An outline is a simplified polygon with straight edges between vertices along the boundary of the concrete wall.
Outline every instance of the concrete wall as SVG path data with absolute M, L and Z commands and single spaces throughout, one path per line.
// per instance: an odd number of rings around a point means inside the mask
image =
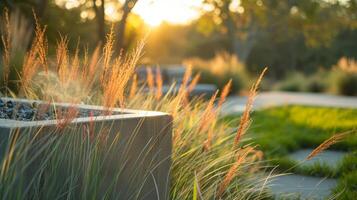
M 122 163 L 123 170 L 118 178 L 118 182 L 116 190 L 122 199 L 159 199 L 161 200 L 168 199 L 169 190 L 172 142 L 171 140 L 172 128 L 172 117 L 166 113 L 123 109 L 113 109 L 116 113 L 123 113 L 109 116 L 100 116 L 94 117 L 94 120 L 89 117 L 75 118 L 69 126 L 78 127 L 74 130 L 79 130 L 77 134 L 82 134 L 82 129 L 94 122 L 95 128 L 98 129 L 105 127 L 109 129 L 109 140 L 114 138 L 118 134 L 120 134 L 119 141 L 116 145 L 116 152 L 110 155 L 110 163 Z M 8 136 L 16 130 L 32 130 L 29 132 L 35 132 L 41 127 L 41 132 L 45 133 L 56 129 L 56 121 L 54 120 L 25 122 L 21 121 L 0 119 L 0 140 L 5 141 Z M 112 177 L 109 172 L 116 170 L 112 167 L 118 167 L 118 165 L 112 165 L 108 164 L 106 167 L 108 173 L 104 178 L 111 182 Z M 102 110 L 104 107 L 80 105 L 76 105 L 80 108 Z M 139 188 L 143 188 L 138 196 L 133 196 Z M 60 106 L 67 106 L 70 104 L 56 104 Z M 18 101 L 29 102 L 26 100 L 14 100 Z

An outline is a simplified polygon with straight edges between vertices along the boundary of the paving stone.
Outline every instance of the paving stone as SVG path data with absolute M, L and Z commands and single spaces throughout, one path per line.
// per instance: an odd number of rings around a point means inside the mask
M 337 168 L 338 166 L 342 161 L 342 160 L 347 153 L 345 152 L 329 150 L 326 150 L 322 152 L 310 160 L 306 161 L 305 162 L 305 158 L 314 150 L 312 149 L 301 149 L 289 155 L 289 158 L 295 160 L 300 163 L 300 166 L 312 166 L 316 164 L 319 164 L 326 165 L 331 168 Z
M 275 198 L 280 199 L 282 198 L 285 199 L 289 198 L 296 199 L 297 197 L 301 199 L 317 199 L 315 200 L 325 199 L 331 194 L 332 190 L 336 187 L 337 183 L 337 179 L 331 179 L 315 177 L 306 176 L 298 175 L 284 175 L 275 177 L 270 180 L 269 187 Z

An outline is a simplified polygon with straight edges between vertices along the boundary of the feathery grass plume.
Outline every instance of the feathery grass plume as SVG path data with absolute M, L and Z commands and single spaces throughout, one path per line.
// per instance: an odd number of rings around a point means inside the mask
M 155 81 L 156 79 L 156 96 L 155 96 L 158 101 L 162 96 L 163 94 L 162 88 L 163 86 L 163 81 L 160 69 L 159 68 L 158 66 L 156 69 Z
M 134 74 L 132 79 L 132 83 L 130 88 L 129 97 L 130 99 L 134 98 L 135 94 L 136 96 L 137 90 L 137 83 L 138 85 L 137 80 L 137 74 Z
M 92 55 L 88 64 L 88 65 L 85 64 L 86 62 L 85 60 L 84 66 L 84 67 L 82 70 L 82 79 L 87 91 L 89 91 L 91 87 L 92 87 L 95 80 L 95 76 L 97 71 L 97 68 L 100 57 L 100 45 L 98 45 L 95 49 Z M 86 55 L 88 54 L 86 50 L 85 52 L 85 56 Z M 87 60 L 89 60 L 88 59 L 84 59 Z M 86 58 L 86 56 L 84 57 Z
M 30 50 L 26 53 L 24 61 L 22 67 L 22 71 L 20 75 L 20 90 L 19 94 L 20 96 L 24 95 L 29 98 L 31 98 L 30 93 L 31 95 L 31 87 L 30 85 L 33 77 L 39 69 L 39 65 L 42 65 L 46 72 L 47 68 L 47 57 L 46 59 L 47 53 L 47 43 L 45 37 L 45 35 L 46 27 L 42 28 L 41 27 L 38 22 L 37 22 L 36 22 L 35 35 Z M 35 14 L 34 16 L 36 21 L 37 21 L 36 16 Z
M 103 78 L 106 78 L 102 81 L 103 97 L 103 104 L 106 108 L 108 112 L 115 106 L 118 101 L 121 108 L 125 107 L 124 106 L 124 95 L 126 87 L 128 82 L 135 72 L 135 68 L 138 61 L 140 59 L 142 50 L 145 44 L 144 41 L 140 41 L 135 50 L 130 54 L 124 57 L 120 56 L 116 58 L 110 70 L 108 68 L 108 74 Z
M 207 139 L 204 141 L 203 146 L 203 151 L 208 151 L 210 150 L 213 137 L 214 132 L 214 128 L 209 128 L 211 129 L 208 129 L 207 135 Z
M 155 84 L 154 77 L 151 67 L 146 67 L 147 80 L 146 80 L 151 94 L 152 93 L 153 93 L 155 89 Z
M 42 28 L 41 29 L 41 25 L 39 23 L 38 19 L 34 10 L 33 11 L 32 9 L 35 22 L 35 35 L 37 46 L 38 56 L 40 63 L 48 76 L 48 70 L 47 55 L 48 45 L 47 41 L 45 37 L 46 26 Z
M 190 80 L 192 73 L 192 66 L 188 66 L 186 69 L 186 70 L 183 77 L 181 87 L 180 85 L 179 94 L 180 92 L 185 93 L 187 92 L 187 88 L 186 88 L 188 83 Z
M 229 80 L 229 81 L 224 87 L 220 96 L 220 97 L 217 107 L 218 109 L 222 106 L 226 99 L 226 98 L 228 95 L 231 89 L 232 83 L 232 79 Z
M 208 151 L 210 149 L 213 137 L 215 125 L 216 125 L 217 114 L 217 110 L 214 107 L 214 103 L 217 97 L 219 91 L 217 90 L 216 92 L 211 98 L 207 105 L 206 109 L 203 114 L 200 125 L 199 126 L 199 131 L 202 132 L 206 132 L 207 130 L 207 138 L 204 142 L 203 145 L 203 149 L 204 151 Z
M 264 68 L 264 69 L 257 80 L 253 85 L 250 90 L 248 97 L 247 103 L 246 104 L 245 109 L 240 120 L 239 126 L 234 140 L 234 149 L 237 146 L 241 138 L 246 132 L 247 128 L 248 129 L 250 122 L 250 114 L 252 110 L 254 101 L 257 94 L 257 91 L 261 81 L 262 81 L 262 79 L 267 70 L 267 68 Z
M 210 99 L 204 112 L 203 112 L 201 120 L 200 119 L 199 130 L 204 133 L 211 124 L 211 122 L 215 120 L 216 114 L 214 106 L 215 101 L 217 97 L 219 90 L 217 90 L 213 96 Z
M 248 155 L 248 154 L 252 152 L 254 148 L 250 147 L 245 148 L 247 149 L 240 150 L 244 152 L 241 153 L 241 152 L 238 153 L 236 161 L 229 169 L 220 185 L 218 190 L 217 195 L 219 198 L 223 195 L 228 186 L 231 182 L 233 178 L 234 178 L 237 171 L 243 162 L 245 162 L 245 160 Z
M 79 44 L 80 40 L 78 40 L 76 48 L 74 54 L 74 58 L 73 56 L 70 68 L 70 72 L 69 77 L 70 77 L 69 79 L 73 81 L 74 80 L 76 80 L 80 78 L 79 73 L 80 73 L 79 69 L 80 71 L 80 67 L 79 50 Z
M 56 67 L 56 71 L 62 86 L 63 88 L 68 79 L 69 74 L 68 65 L 69 59 L 67 45 L 68 47 L 68 40 L 66 36 L 64 36 L 60 35 L 60 39 L 57 43 L 56 54 L 56 59 L 57 63 Z
M 187 90 L 188 93 L 191 93 L 194 89 L 198 83 L 200 79 L 201 75 L 201 73 L 197 73 L 199 74 L 196 74 L 190 83 Z
M 104 44 L 103 51 L 103 70 L 102 74 L 101 81 L 104 81 L 109 72 L 110 63 L 112 58 L 113 53 L 114 39 L 114 24 L 112 24 L 110 31 L 107 35 L 106 38 L 106 43 Z M 121 57 L 121 53 L 120 56 L 118 57 Z
M 309 154 L 305 159 L 305 160 L 309 160 L 316 156 L 328 148 L 332 145 L 339 142 L 344 139 L 347 135 L 348 135 L 353 131 L 349 131 L 347 132 L 336 134 L 326 140 L 322 143 Z
M 39 60 L 36 58 L 37 52 L 37 43 L 33 43 L 31 49 L 26 53 L 23 64 L 22 69 L 20 80 L 20 83 L 21 85 L 19 94 L 20 96 L 25 95 L 26 97 L 29 95 L 30 85 L 31 81 L 33 77 L 36 73 L 38 69 Z
M 4 51 L 2 56 L 3 62 L 3 78 L 5 87 L 7 87 L 8 83 L 8 79 L 10 71 L 10 64 L 11 54 L 10 56 L 11 48 L 11 33 L 8 9 L 5 6 L 4 11 L 4 15 L 3 17 L 5 22 L 4 26 L 5 30 L 2 36 L 1 37 L 3 45 L 3 49 Z
M 186 70 L 183 77 L 182 82 L 179 89 L 177 96 L 177 104 L 176 106 L 177 108 L 181 105 L 179 104 L 188 105 L 188 93 L 187 86 L 191 78 L 192 72 L 192 66 L 188 66 L 186 69 Z M 176 115 L 176 112 L 175 111 L 174 116 Z

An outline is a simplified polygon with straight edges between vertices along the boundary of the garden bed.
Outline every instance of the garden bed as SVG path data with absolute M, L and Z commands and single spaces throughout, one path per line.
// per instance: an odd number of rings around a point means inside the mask
M 12 143 L 12 136 L 19 132 L 23 135 L 25 133 L 37 138 L 36 140 L 41 140 L 38 135 L 64 135 L 70 135 L 62 133 L 69 133 L 83 137 L 87 135 L 92 138 L 97 137 L 95 134 L 104 132 L 109 145 L 103 145 L 100 147 L 104 149 L 108 148 L 107 159 L 104 164 L 102 171 L 104 178 L 103 188 L 108 187 L 115 187 L 115 191 L 124 199 L 129 199 L 135 194 L 136 198 L 141 199 L 165 199 L 168 197 L 169 179 L 169 171 L 171 164 L 171 152 L 172 146 L 171 142 L 172 122 L 172 117 L 166 113 L 125 109 L 108 109 L 100 106 L 78 105 L 61 103 L 51 104 L 45 102 L 20 99 L 2 98 L 2 114 L 12 108 L 12 114 L 0 119 L 0 142 Z M 1 153 L 2 157 L 7 150 L 8 145 L 2 145 Z M 40 107 L 46 107 L 45 112 L 41 111 L 42 117 L 36 117 L 40 112 Z M 32 112 L 31 117 L 22 117 L 23 112 L 26 114 Z M 31 170 L 34 170 L 38 164 L 32 164 Z M 103 197 L 106 195 L 103 191 L 103 196 L 99 195 L 98 197 Z M 37 163 L 43 163 L 40 159 Z M 60 148 L 68 148 L 64 146 Z

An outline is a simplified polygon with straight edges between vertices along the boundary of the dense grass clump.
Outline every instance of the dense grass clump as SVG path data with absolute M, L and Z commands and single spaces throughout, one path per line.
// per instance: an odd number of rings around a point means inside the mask
M 115 107 L 154 110 L 170 113 L 173 117 L 173 145 L 170 192 L 169 199 L 194 199 L 198 197 L 202 199 L 263 199 L 266 195 L 263 176 L 256 171 L 263 171 L 260 161 L 264 153 L 251 144 L 242 144 L 248 138 L 241 138 L 247 131 L 250 119 L 251 106 L 262 77 L 253 86 L 250 92 L 250 100 L 243 118 L 235 122 L 240 127 L 237 132 L 231 129 L 228 123 L 219 120 L 219 110 L 231 88 L 231 82 L 226 85 L 218 97 L 218 92 L 207 102 L 200 98 L 188 99 L 190 90 L 195 87 L 196 81 L 190 82 L 192 69 L 188 68 L 178 92 L 164 95 L 160 90 L 161 76 L 156 76 L 158 80 L 147 80 L 147 86 L 156 88 L 147 93 L 142 93 L 142 86 L 137 85 L 135 69 L 145 43 L 140 42 L 134 50 L 125 55 L 114 56 L 114 32 L 108 34 L 106 43 L 91 52 L 87 50 L 82 51 L 79 47 L 72 53 L 68 51 L 69 39 L 63 36 L 58 40 L 55 57 L 47 56 L 48 48 L 44 28 L 37 23 L 36 32 L 32 45 L 25 57 L 18 72 L 20 79 L 14 81 L 20 90 L 16 93 L 4 85 L 3 93 L 17 97 L 42 100 L 46 102 L 65 102 L 73 104 L 82 103 L 105 106 L 107 115 Z M 0 188 L 1 199 L 23 199 L 25 195 L 33 199 L 56 199 L 60 198 L 73 199 L 120 199 L 121 195 L 115 189 L 118 184 L 122 184 L 118 178 L 124 166 L 123 162 L 113 162 L 109 158 L 115 151 L 115 144 L 120 141 L 120 134 L 109 137 L 107 127 L 77 127 L 70 123 L 76 117 L 68 111 L 69 115 L 61 115 L 55 130 L 40 129 L 35 135 L 26 134 L 26 130 L 19 130 L 3 140 L 5 149 L 0 160 L 1 173 Z M 12 58 L 10 41 L 4 43 L 5 53 L 3 66 L 11 70 L 12 64 L 5 59 Z M 2 75 L 8 80 L 7 71 Z M 133 168 L 132 177 L 136 174 Z M 134 187 L 139 191 L 141 186 Z M 8 41 L 12 39 L 9 33 Z M 138 196 L 135 192 L 133 199 Z M 150 176 L 149 172 L 143 176 Z

